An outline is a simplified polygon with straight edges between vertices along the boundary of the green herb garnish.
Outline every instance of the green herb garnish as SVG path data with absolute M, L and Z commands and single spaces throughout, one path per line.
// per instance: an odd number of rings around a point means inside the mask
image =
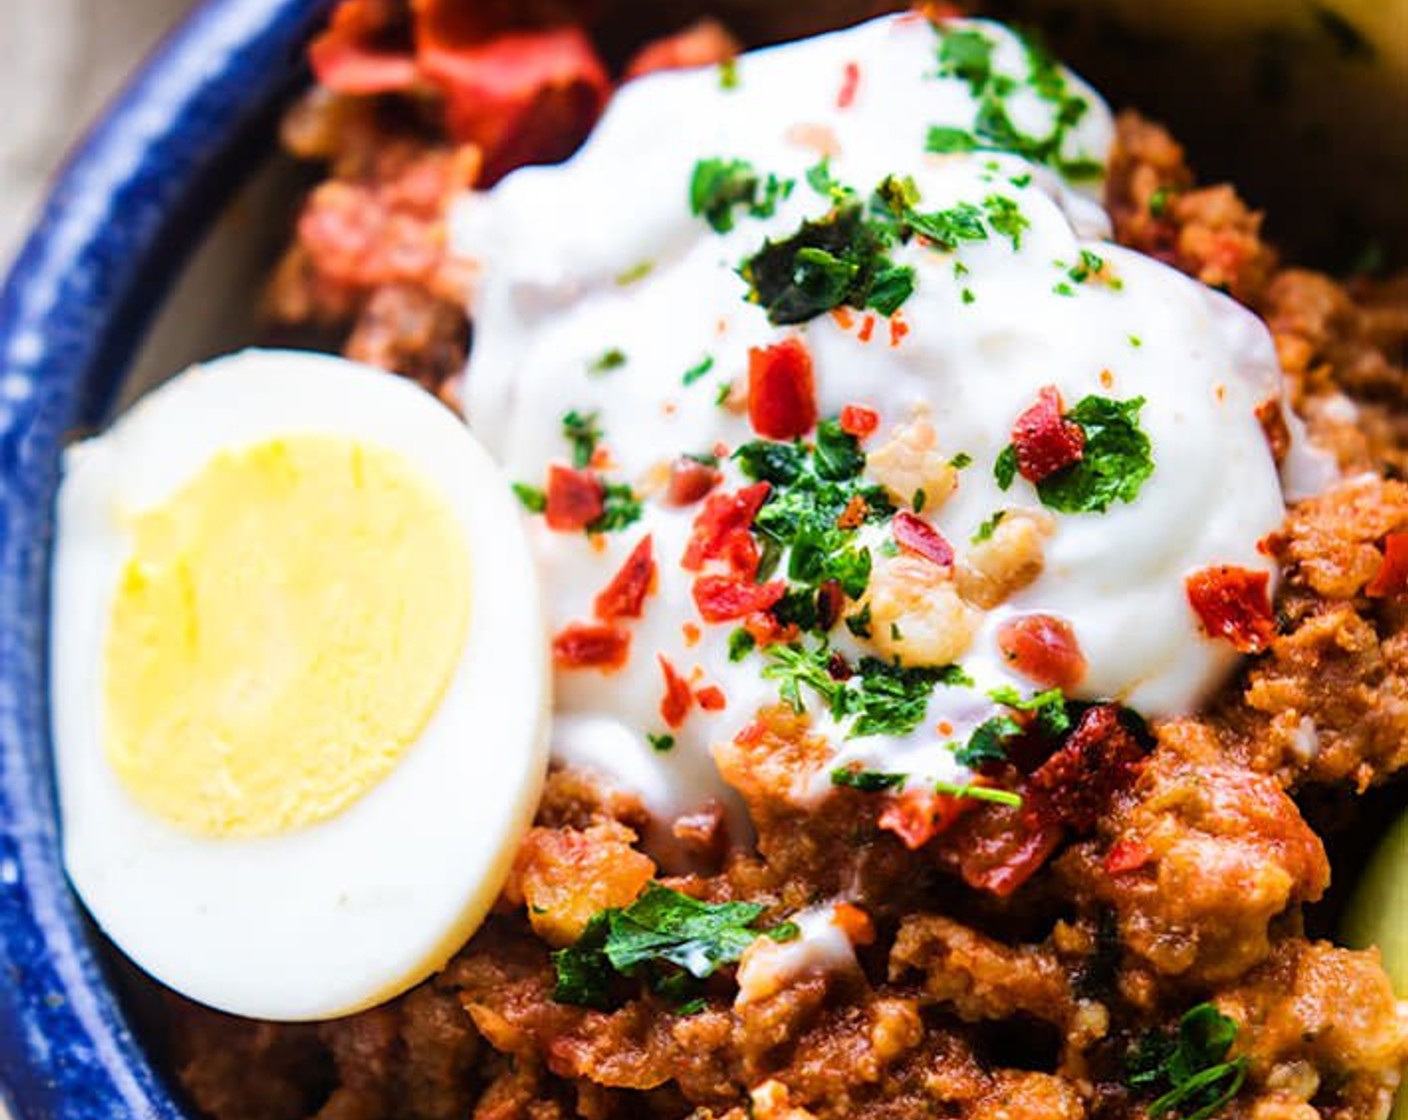
M 1230 1061 L 1226 1058 L 1238 1034 L 1238 1023 L 1222 1013 L 1212 1003 L 1205 1002 L 1193 1007 L 1182 1016 L 1174 1033 L 1154 1032 L 1145 1035 L 1127 1062 L 1129 1087 L 1149 1091 L 1165 1090 L 1146 1109 L 1153 1120 L 1172 1115 L 1187 1120 L 1206 1120 L 1227 1105 L 1239 1093 L 1246 1076 L 1247 1057 L 1243 1056 Z
M 714 231 L 721 234 L 730 232 L 736 225 L 736 209 L 741 208 L 755 218 L 767 218 L 774 214 L 779 201 L 788 197 L 795 184 L 790 180 L 781 180 L 770 174 L 764 179 L 748 161 L 711 158 L 697 162 L 693 172 L 690 188 L 690 207 L 694 215 L 705 219 Z
M 545 512 L 547 504 L 546 492 L 542 489 L 522 482 L 514 482 L 511 487 L 513 492 L 523 507 L 530 513 L 539 514 Z
M 908 778 L 906 774 L 864 770 L 858 770 L 843 767 L 834 769 L 829 773 L 832 786 L 850 788 L 863 792 L 880 792 L 895 789 L 904 785 Z
M 584 414 L 572 409 L 562 417 L 563 436 L 568 442 L 572 451 L 572 465 L 579 470 L 589 466 L 602 435 L 598 422 L 599 414 L 595 411 Z
M 628 359 L 625 353 L 618 348 L 610 348 L 588 364 L 588 372 L 599 375 L 613 371 L 622 367 L 627 364 Z
M 712 356 L 707 356 L 684 372 L 682 379 L 683 385 L 690 386 L 708 374 L 714 368 L 715 360 Z

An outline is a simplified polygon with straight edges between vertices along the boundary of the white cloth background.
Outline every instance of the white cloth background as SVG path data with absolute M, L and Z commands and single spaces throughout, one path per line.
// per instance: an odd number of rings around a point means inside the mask
M 49 179 L 66 151 L 159 36 L 193 5 L 196 0 L 0 0 L 0 105 L 5 106 L 0 125 L 0 272 L 7 267 L 34 215 Z
M 197 0 L 0 0 L 0 141 L 0 274 L 6 270 L 35 214 L 51 176 L 74 141 L 153 44 Z M 8 1114 L 0 1101 L 0 1120 Z

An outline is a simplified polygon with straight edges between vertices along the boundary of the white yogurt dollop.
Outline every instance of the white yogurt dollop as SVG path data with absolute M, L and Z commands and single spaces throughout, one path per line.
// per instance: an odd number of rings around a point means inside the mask
M 550 463 L 564 461 L 563 413 L 595 411 L 618 476 L 639 483 L 682 453 L 735 447 L 755 437 L 746 419 L 716 403 L 728 384 L 747 375 L 749 350 L 798 335 L 812 354 L 821 417 L 858 403 L 880 414 L 869 449 L 925 409 L 946 453 L 971 458 L 951 499 L 922 513 L 960 552 L 996 510 L 1042 509 L 1035 488 L 1020 477 L 1004 492 L 993 474 L 1014 422 L 1046 386 L 1056 386 L 1068 407 L 1087 396 L 1145 400 L 1138 423 L 1151 442 L 1154 470 L 1134 500 L 1098 513 L 1056 514 L 1039 579 L 984 614 L 962 664 L 976 686 L 937 688 L 923 724 L 910 735 L 848 738 L 834 724 L 836 760 L 931 781 L 963 782 L 969 775 L 947 748 L 996 710 L 985 691 L 1004 684 L 1035 691 L 1006 667 L 995 637 L 1005 619 L 1036 611 L 1069 621 L 1089 667 L 1074 696 L 1117 699 L 1151 718 L 1193 709 L 1225 678 L 1238 656 L 1229 644 L 1207 639 L 1187 601 L 1185 576 L 1216 563 L 1275 573 L 1255 544 L 1284 518 L 1282 486 L 1254 409 L 1280 387 L 1268 332 L 1242 307 L 1159 263 L 1103 241 L 1110 225 L 1098 202 L 1100 180 L 1080 186 L 1010 153 L 927 154 L 930 127 L 971 130 L 980 109 L 972 80 L 940 73 L 940 32 L 921 18 L 901 16 L 739 58 L 734 89 L 714 69 L 656 75 L 624 87 L 583 152 L 565 166 L 519 171 L 490 193 L 467 196 L 456 215 L 456 248 L 479 267 L 467 401 L 472 426 L 516 478 L 540 485 Z M 726 645 L 734 626 L 704 626 L 690 597 L 694 574 L 678 566 L 698 507 L 676 510 L 648 498 L 639 523 L 597 541 L 536 526 L 538 554 L 553 627 L 591 616 L 592 600 L 647 531 L 661 568 L 624 669 L 557 673 L 556 754 L 638 792 L 663 821 L 715 801 L 733 804 L 709 753 L 779 697 L 758 653 L 732 663 Z M 890 254 L 916 271 L 916 289 L 893 320 L 862 311 L 773 326 L 737 271 L 744 258 L 827 213 L 832 201 L 806 181 L 824 151 L 832 178 L 867 196 L 886 176 L 912 176 L 924 211 L 1007 199 L 1026 224 L 942 251 L 915 239 Z M 689 210 L 691 175 L 700 159 L 740 159 L 795 185 L 769 218 L 738 212 L 735 228 L 722 236 Z M 991 68 L 1012 77 L 1006 112 L 1023 134 L 1048 135 L 1057 108 L 1032 90 L 1033 62 L 1021 40 L 995 24 L 964 24 L 991 43 Z M 694 711 L 662 753 L 646 737 L 662 731 L 660 657 L 726 694 L 724 711 Z M 1087 104 L 1052 163 L 1105 162 L 1114 132 L 1110 112 L 1094 92 L 1063 71 L 1068 96 Z M 1083 250 L 1106 263 L 1098 281 L 1079 275 Z M 837 647 L 865 652 L 838 626 Z M 728 466 L 725 489 L 744 481 Z

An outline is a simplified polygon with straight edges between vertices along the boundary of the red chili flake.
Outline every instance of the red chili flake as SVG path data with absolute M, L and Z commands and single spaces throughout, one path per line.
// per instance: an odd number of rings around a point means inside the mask
M 769 483 L 760 482 L 733 492 L 710 495 L 695 519 L 691 536 L 681 563 L 686 570 L 698 571 L 707 560 L 726 559 L 735 570 L 746 561 L 751 550 L 753 569 L 757 564 L 757 551 L 748 530 L 771 490 Z
M 860 329 L 857 334 L 858 340 L 863 343 L 869 343 L 872 339 L 877 320 L 874 314 L 867 313 L 863 319 Z
M 1103 868 L 1108 875 L 1118 875 L 1141 869 L 1153 860 L 1154 854 L 1143 841 L 1128 837 L 1120 837 L 1108 850 L 1103 860 Z
M 854 317 L 851 311 L 845 307 L 837 307 L 830 312 L 833 320 L 842 331 L 849 332 L 854 324 Z
M 897 348 L 911 330 L 901 311 L 896 311 L 890 318 L 889 324 L 891 348 Z
M 718 469 L 687 456 L 681 456 L 672 463 L 669 479 L 664 498 L 666 504 L 675 507 L 686 507 L 702 500 L 717 486 L 723 476 Z
M 1226 639 L 1241 653 L 1259 653 L 1268 648 L 1276 636 L 1275 619 L 1269 593 L 1269 577 L 1267 573 L 1228 565 L 1221 565 L 1199 570 L 1185 579 L 1186 594 L 1205 631 L 1210 637 Z
M 797 639 L 800 629 L 794 624 L 781 624 L 773 614 L 763 611 L 748 616 L 743 622 L 743 627 L 754 640 L 759 649 L 773 644 L 791 642 Z
M 669 660 L 662 655 L 658 655 L 658 661 L 661 668 L 664 681 L 664 691 L 659 710 L 662 718 L 668 726 L 674 729 L 680 727 L 687 717 L 694 703 L 694 695 L 687 681 L 678 674 Z
M 1011 436 L 1019 470 L 1023 477 L 1034 483 L 1040 482 L 1048 476 L 1081 460 L 1085 441 L 1085 431 L 1078 425 L 1064 418 L 1060 395 L 1054 386 L 1046 386 L 1039 391 L 1037 402 L 1020 415 L 1012 427 Z
M 1384 560 L 1377 573 L 1364 589 L 1367 596 L 1378 598 L 1399 594 L 1408 588 L 1408 532 L 1395 532 L 1387 535 L 1384 542 Z
M 623 618 L 640 618 L 642 613 L 644 602 L 654 583 L 657 573 L 657 566 L 653 556 L 653 543 L 650 535 L 646 535 L 637 545 L 608 585 L 595 599 L 594 612 L 599 619 L 608 622 Z
M 863 405 L 849 404 L 844 406 L 840 414 L 839 423 L 842 431 L 859 440 L 865 440 L 875 432 L 879 425 L 879 413 L 875 410 Z
M 554 663 L 558 668 L 566 670 L 597 669 L 608 672 L 621 668 L 628 660 L 631 641 L 630 631 L 608 624 L 574 622 L 568 625 L 553 638 Z
M 968 814 L 952 831 L 944 848 L 965 882 L 975 889 L 987 891 L 999 897 L 1008 897 L 1028 880 L 1051 856 L 1063 838 L 1063 830 L 1058 822 L 1047 817 L 1034 798 L 1025 797 L 1022 807 L 986 804 L 981 811 Z
M 1074 689 L 1084 677 L 1087 664 L 1072 626 L 1066 620 L 1052 615 L 1036 613 L 1024 615 L 1004 622 L 997 631 L 997 644 L 1009 665 L 1028 680 L 1047 688 L 1056 687 L 1066 691 Z
M 709 712 L 723 711 L 727 706 L 727 699 L 725 693 L 716 686 L 706 686 L 695 691 L 695 698 L 702 709 Z
M 837 107 L 841 110 L 847 110 L 853 106 L 858 91 L 861 75 L 859 66 L 856 62 L 852 61 L 845 64 L 843 82 L 837 100 Z
M 917 850 L 948 829 L 976 806 L 977 802 L 970 798 L 961 798 L 925 790 L 910 790 L 889 799 L 878 820 L 878 828 L 894 833 L 909 850 Z
M 686 646 L 691 648 L 699 642 L 702 636 L 702 632 L 698 626 L 691 622 L 686 622 L 681 626 L 682 635 L 685 641 Z
M 942 535 L 927 522 L 908 511 L 899 511 L 892 520 L 891 527 L 895 541 L 901 548 L 943 567 L 951 567 L 954 562 L 954 551 Z
M 779 343 L 765 348 L 753 348 L 749 354 L 749 376 L 748 407 L 751 426 L 758 434 L 767 438 L 782 440 L 798 438 L 810 431 L 817 422 L 816 390 L 811 356 L 803 342 L 797 337 L 790 337 Z
M 550 467 L 547 489 L 545 517 L 547 525 L 553 530 L 565 532 L 581 531 L 603 514 L 605 507 L 605 489 L 599 478 L 591 472 L 555 464 Z
M 1043 795 L 1049 817 L 1060 824 L 1082 832 L 1088 832 L 1107 811 L 1114 795 L 1132 781 L 1144 752 L 1135 738 L 1120 721 L 1117 705 L 1107 704 L 1088 709 L 1060 749 L 1038 768 L 1029 779 L 1031 788 Z
M 701 616 L 706 622 L 718 623 L 740 619 L 761 611 L 766 611 L 778 602 L 786 592 L 786 582 L 781 580 L 759 585 L 730 576 L 717 576 L 705 575 L 696 580 L 693 589 L 693 598 Z

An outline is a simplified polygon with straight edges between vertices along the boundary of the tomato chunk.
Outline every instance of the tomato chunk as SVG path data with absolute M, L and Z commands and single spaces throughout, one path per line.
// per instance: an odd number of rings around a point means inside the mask
M 755 584 L 730 576 L 715 576 L 705 575 L 696 580 L 693 589 L 693 595 L 697 609 L 704 620 L 711 623 L 720 623 L 744 618 L 757 612 L 768 610 L 782 598 L 786 591 L 786 581 L 779 580 L 764 584 Z
M 625 69 L 624 80 L 629 80 L 659 71 L 697 68 L 722 63 L 736 56 L 741 49 L 740 43 L 716 20 L 704 18 L 677 33 L 648 43 L 632 57 Z
M 599 619 L 608 622 L 623 618 L 641 618 L 645 599 L 653 587 L 657 573 L 657 566 L 653 556 L 653 544 L 651 535 L 646 535 L 636 546 L 608 585 L 595 599 L 594 612 Z
M 1038 768 L 1029 779 L 1030 788 L 1045 795 L 1050 817 L 1061 824 L 1081 832 L 1090 831 L 1107 810 L 1114 795 L 1132 781 L 1144 752 L 1139 743 L 1120 721 L 1118 706 L 1107 704 L 1088 709 L 1060 749 Z
M 1153 860 L 1154 855 L 1147 845 L 1140 840 L 1128 837 L 1120 837 L 1108 850 L 1102 862 L 1103 868 L 1107 874 L 1118 875 L 1141 869 Z
M 1084 456 L 1085 432 L 1080 426 L 1064 418 L 1060 395 L 1054 386 L 1047 386 L 1039 390 L 1037 402 L 1020 415 L 1014 424 L 1011 435 L 1019 472 L 1032 483 L 1040 482 L 1048 476 L 1077 462 Z
M 1056 687 L 1068 692 L 1076 687 L 1085 676 L 1087 664 L 1072 626 L 1065 620 L 1053 615 L 1034 613 L 1008 620 L 999 627 L 996 637 L 998 646 L 1007 662 L 1014 670 L 1035 683 L 1047 688 Z
M 978 804 L 973 799 L 956 797 L 916 788 L 889 798 L 878 819 L 878 827 L 895 834 L 908 849 L 917 850 L 948 829 Z
M 1221 565 L 1199 570 L 1185 579 L 1186 595 L 1209 637 L 1226 639 L 1241 653 L 1259 653 L 1269 648 L 1276 635 L 1276 623 L 1270 598 L 1268 573 L 1227 565 Z
M 954 865 L 965 882 L 974 889 L 986 891 L 1000 897 L 1007 897 L 1029 880 L 1050 857 L 1061 842 L 1063 831 L 1059 823 L 1046 815 L 1035 798 L 1025 796 L 1022 807 L 987 804 L 979 811 L 969 814 L 952 829 L 943 848 L 949 862 Z
M 553 638 L 554 663 L 558 668 L 567 670 L 596 669 L 608 672 L 621 668 L 628 660 L 631 641 L 631 632 L 612 625 L 595 623 L 571 623 Z
M 758 553 L 749 531 L 754 519 L 770 493 L 771 487 L 767 482 L 759 482 L 734 492 L 710 495 L 695 520 L 681 565 L 687 570 L 698 571 L 706 561 L 724 559 L 737 574 L 751 577 L 757 566 Z
M 812 358 L 800 338 L 791 337 L 771 347 L 750 349 L 748 407 L 750 421 L 755 431 L 766 438 L 781 440 L 800 438 L 815 426 L 818 416 Z
M 1384 542 L 1384 558 L 1382 566 L 1365 588 L 1365 594 L 1375 598 L 1399 594 L 1408 588 L 1408 532 L 1395 532 L 1387 535 Z
M 546 497 L 545 519 L 548 526 L 555 531 L 572 532 L 581 531 L 601 516 L 605 509 L 605 488 L 599 478 L 591 472 L 554 464 L 550 467 Z
M 843 407 L 839 419 L 841 430 L 859 440 L 865 440 L 878 429 L 880 419 L 877 410 L 864 406 L 852 404 Z
M 682 507 L 692 505 L 704 499 L 720 482 L 722 475 L 718 469 L 689 456 L 681 456 L 672 463 L 664 500 L 669 506 Z
M 660 705 L 661 717 L 670 728 L 676 729 L 683 724 L 694 704 L 694 694 L 688 682 L 680 676 L 668 659 L 660 655 L 658 661 L 661 668 L 664 681 L 664 692 Z
M 727 699 L 725 694 L 719 687 L 710 685 L 699 689 L 695 691 L 695 698 L 702 710 L 710 712 L 723 711 L 727 706 Z
M 907 511 L 900 511 L 892 520 L 891 528 L 896 543 L 903 549 L 943 567 L 951 567 L 955 561 L 953 549 L 942 535 L 926 521 Z

